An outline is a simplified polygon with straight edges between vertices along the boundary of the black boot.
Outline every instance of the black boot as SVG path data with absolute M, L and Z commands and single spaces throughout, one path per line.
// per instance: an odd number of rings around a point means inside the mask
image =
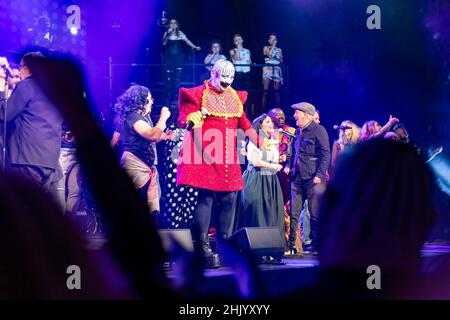
M 204 259 L 204 267 L 208 269 L 212 269 L 221 267 L 220 266 L 220 261 L 219 256 L 218 254 L 213 252 L 210 246 L 207 234 L 201 234 L 200 237 L 200 241 L 202 252 Z

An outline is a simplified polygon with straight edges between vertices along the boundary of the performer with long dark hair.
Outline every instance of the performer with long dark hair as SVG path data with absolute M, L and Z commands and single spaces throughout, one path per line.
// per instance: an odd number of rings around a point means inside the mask
M 159 191 L 158 172 L 156 168 L 157 163 L 156 142 L 171 138 L 171 133 L 167 134 L 163 132 L 166 128 L 166 122 L 170 116 L 170 112 L 167 107 L 163 107 L 157 124 L 154 126 L 149 116 L 153 105 L 153 98 L 148 88 L 138 85 L 133 85 L 123 94 L 118 98 L 115 107 L 116 112 L 119 114 L 122 125 L 122 130 L 121 134 L 123 153 L 121 159 L 121 164 L 125 169 L 143 198 L 147 200 L 151 213 L 157 213 L 160 211 L 159 202 Z
M 194 45 L 180 29 L 180 23 L 175 19 L 170 19 L 168 30 L 164 33 L 163 38 L 165 71 L 166 91 L 166 104 L 172 104 L 174 99 L 176 103 L 176 96 L 179 86 L 182 69 L 185 60 L 183 46 L 187 45 L 192 49 L 199 51 L 201 47 Z
M 399 119 L 395 117 L 390 116 L 389 119 L 386 124 L 382 127 L 381 126 L 378 122 L 374 120 L 366 121 L 361 128 L 359 141 L 363 142 L 369 140 L 373 138 L 381 138 L 389 131 L 392 126 L 399 122 Z
M 249 162 L 247 169 L 243 174 L 244 185 L 244 189 L 238 192 L 236 214 L 235 230 L 246 227 L 278 227 L 280 231 L 280 236 L 284 239 L 284 223 L 283 196 L 279 180 L 276 173 L 282 170 L 283 166 L 280 163 L 279 141 L 271 138 L 274 133 L 274 125 L 270 117 L 264 113 L 256 118 L 251 125 L 266 142 L 259 148 L 249 141 L 246 148 L 247 157 Z
M 177 179 L 177 185 L 188 185 L 199 189 L 199 198 L 194 217 L 196 223 L 200 230 L 200 240 L 207 267 L 211 268 L 220 267 L 219 256 L 212 252 L 208 239 L 208 229 L 210 224 L 212 206 L 215 201 L 219 203 L 218 215 L 216 220 L 217 224 L 218 236 L 223 239 L 227 239 L 231 231 L 233 220 L 236 192 L 244 187 L 241 170 L 237 153 L 237 129 L 242 128 L 254 143 L 258 145 L 257 133 L 252 127 L 244 111 L 243 105 L 247 97 L 247 92 L 237 92 L 230 86 L 234 79 L 235 68 L 231 62 L 224 60 L 220 60 L 214 64 L 211 73 L 211 78 L 200 86 L 188 89 L 180 88 L 179 100 L 180 112 L 178 121 L 181 128 L 193 124 L 193 129 L 185 137 L 178 162 Z

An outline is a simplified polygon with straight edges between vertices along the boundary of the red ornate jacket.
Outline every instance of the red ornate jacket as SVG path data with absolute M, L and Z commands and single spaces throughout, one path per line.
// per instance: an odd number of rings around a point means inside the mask
M 220 91 L 206 81 L 203 85 L 192 88 L 180 88 L 179 95 L 179 114 L 178 123 L 180 127 L 186 128 L 188 115 L 203 108 L 207 109 L 207 114 L 202 126 L 186 133 L 177 164 L 177 185 L 184 185 L 216 191 L 234 191 L 243 189 L 242 173 L 238 159 L 237 138 L 237 130 L 242 129 L 252 142 L 261 145 L 256 132 L 253 128 L 243 109 L 243 105 L 247 98 L 247 91 L 236 91 L 230 87 L 224 91 Z

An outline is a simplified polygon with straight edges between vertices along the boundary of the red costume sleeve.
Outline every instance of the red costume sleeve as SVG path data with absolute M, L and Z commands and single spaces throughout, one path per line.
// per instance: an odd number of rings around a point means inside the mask
M 238 95 L 243 105 L 246 103 L 248 96 L 248 92 L 246 91 L 236 91 L 236 92 Z
M 191 113 L 200 110 L 201 101 L 197 94 L 197 88 L 180 88 L 179 93 L 179 111 L 178 124 L 181 128 L 185 128 L 187 125 L 186 117 Z

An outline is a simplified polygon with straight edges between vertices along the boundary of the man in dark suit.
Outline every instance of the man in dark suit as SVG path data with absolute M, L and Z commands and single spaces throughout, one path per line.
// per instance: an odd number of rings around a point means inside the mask
M 59 174 L 58 163 L 61 141 L 61 130 L 62 118 L 57 109 L 47 98 L 38 85 L 28 66 L 33 59 L 44 58 L 40 52 L 31 52 L 24 55 L 21 61 L 20 68 L 21 82 L 19 82 L 9 98 L 6 119 L 9 133 L 8 134 L 7 151 L 9 156 L 8 169 L 20 175 L 27 177 L 48 191 L 55 192 L 56 183 Z
M 308 208 L 311 218 L 310 217 L 311 230 L 310 235 L 311 241 L 311 247 L 309 251 L 315 252 L 317 225 L 318 216 L 315 199 L 313 199 L 314 191 L 316 186 L 324 185 L 326 178 L 326 172 L 330 162 L 330 151 L 329 138 L 325 128 L 319 124 L 313 121 L 316 110 L 312 104 L 305 102 L 301 102 L 291 106 L 295 111 L 294 117 L 299 128 L 296 133 L 296 139 L 294 144 L 295 152 L 294 156 L 285 168 L 285 173 L 291 173 L 291 191 L 290 230 L 288 250 L 296 254 L 295 241 L 297 234 L 299 215 L 305 200 L 308 199 Z

